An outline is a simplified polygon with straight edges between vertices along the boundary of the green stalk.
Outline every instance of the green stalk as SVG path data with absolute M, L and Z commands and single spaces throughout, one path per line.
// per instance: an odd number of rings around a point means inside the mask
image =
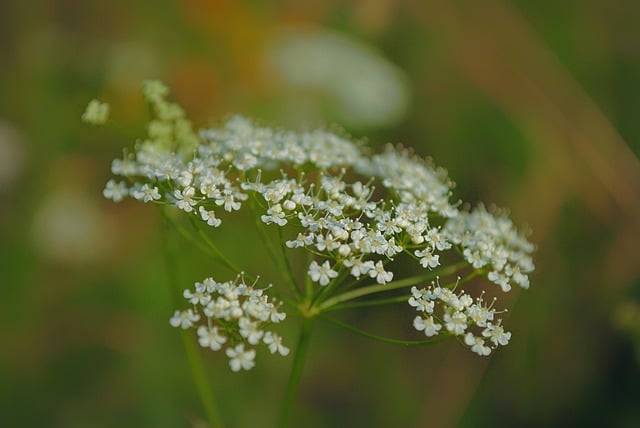
M 461 268 L 467 265 L 465 261 L 440 270 L 395 281 L 385 284 L 377 284 L 352 290 L 338 295 L 325 301 L 316 308 L 321 312 L 335 305 L 346 301 L 351 300 L 371 294 L 407 287 L 417 283 L 441 276 L 453 274 Z
M 350 303 L 342 304 L 338 304 L 330 307 L 323 310 L 323 313 L 334 311 L 364 307 L 378 306 L 382 305 L 398 303 L 406 302 L 412 295 L 403 295 L 394 297 L 381 299 L 361 301 Z
M 322 300 L 326 295 L 330 295 L 342 283 L 350 271 L 343 266 L 341 266 L 338 276 L 332 280 L 328 285 L 323 287 L 321 285 L 318 290 L 317 294 L 314 295 L 310 303 L 310 308 L 316 305 L 318 301 L 322 301 Z
M 280 413 L 278 427 L 289 427 L 292 408 L 299 386 L 310 341 L 310 336 L 313 328 L 314 318 L 303 315 L 303 321 L 288 381 Z
M 280 245 L 280 249 L 286 273 L 289 280 L 291 286 L 296 296 L 300 297 L 301 293 L 296 282 L 289 258 L 287 256 L 285 246 L 285 242 L 283 238 L 282 232 L 282 228 L 279 227 L 278 230 Z
M 216 260 L 218 257 L 210 248 L 200 241 L 196 239 L 188 232 L 178 223 L 173 221 L 165 211 L 166 210 L 161 210 L 163 217 L 168 224 L 172 226 L 178 231 L 181 236 L 189 241 L 198 247 L 202 251 Z
M 381 342 L 409 346 L 419 346 L 438 342 L 450 336 L 451 335 L 445 333 L 437 335 L 432 338 L 423 340 L 406 340 L 390 338 L 373 334 L 360 329 L 331 317 L 321 316 L 322 319 L 358 334 L 371 339 L 377 340 Z
M 194 337 L 186 331 L 182 331 L 181 334 L 184 347 L 186 352 L 194 381 L 209 423 L 212 428 L 219 427 L 224 427 L 220 415 L 216 406 L 214 396 L 211 388 L 209 384 L 202 360 L 196 347 Z
M 195 344 L 194 338 L 186 331 L 181 331 L 181 336 L 183 344 L 194 381 L 207 418 L 211 427 L 223 427 L 222 420 L 216 406 L 214 396 L 206 375 L 203 364 Z M 175 251 L 172 251 L 169 238 L 169 226 L 173 224 L 169 218 L 165 215 L 166 224 L 163 233 L 165 265 L 167 266 L 167 272 L 168 280 L 171 290 L 171 299 L 174 304 L 181 293 L 176 263 L 176 256 Z
M 202 239 L 207 245 L 211 249 L 224 265 L 232 271 L 238 273 L 244 271 L 236 266 L 230 259 L 225 256 L 203 231 L 196 222 L 193 217 L 190 216 L 189 219 L 192 225 Z M 247 279 L 252 280 L 254 279 L 248 276 L 247 275 Z
M 295 296 L 300 297 L 301 294 L 296 283 L 289 260 L 286 255 L 280 227 L 278 227 L 280 245 L 280 249 L 276 249 L 269 238 L 264 224 L 261 222 L 258 211 L 256 207 L 256 202 L 252 197 L 249 201 L 249 205 L 254 217 L 255 225 L 261 240 L 265 246 L 270 257 L 275 265 L 284 272 L 284 277 Z M 281 260 L 276 254 L 277 252 L 281 252 L 282 258 Z

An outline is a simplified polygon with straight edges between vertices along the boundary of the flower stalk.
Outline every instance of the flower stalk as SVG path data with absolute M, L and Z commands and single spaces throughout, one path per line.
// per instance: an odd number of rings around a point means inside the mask
M 211 428 L 223 428 L 222 420 L 216 404 L 212 389 L 209 382 L 200 354 L 192 337 L 187 332 L 183 331 L 181 335 L 182 340 L 187 356 L 193 379 L 204 410 L 208 421 Z
M 291 425 L 291 416 L 293 405 L 297 395 L 301 381 L 303 370 L 309 349 L 310 339 L 315 319 L 313 316 L 303 316 L 301 327 L 288 380 L 279 416 L 278 427 L 287 427 Z

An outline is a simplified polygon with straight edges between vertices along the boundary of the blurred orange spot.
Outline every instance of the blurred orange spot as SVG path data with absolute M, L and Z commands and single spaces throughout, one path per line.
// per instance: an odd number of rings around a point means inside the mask
M 210 63 L 196 59 L 191 59 L 186 62 L 176 64 L 171 76 L 171 86 L 179 103 L 189 112 L 188 116 L 199 123 L 199 119 L 204 118 L 208 116 L 220 95 L 221 87 L 216 68 Z

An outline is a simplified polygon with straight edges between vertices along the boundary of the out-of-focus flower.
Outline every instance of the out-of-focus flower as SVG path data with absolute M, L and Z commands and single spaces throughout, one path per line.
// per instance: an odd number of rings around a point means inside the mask
M 73 189 L 58 188 L 48 195 L 42 202 L 36 212 L 33 223 L 33 235 L 34 243 L 45 256 L 53 261 L 72 264 L 92 262 L 103 258 L 105 253 L 111 249 L 113 238 L 108 226 L 108 221 L 96 201 Z
M 109 105 L 94 99 L 89 102 L 83 115 L 82 116 L 82 121 L 92 124 L 97 125 L 106 123 L 109 113 Z
M 409 93 L 406 77 L 403 72 L 370 46 L 338 33 L 315 27 L 285 29 L 268 47 L 266 55 L 267 69 L 276 73 L 280 78 L 285 87 L 301 92 L 308 92 L 309 97 L 320 103 L 323 98 L 329 100 L 331 113 L 335 115 L 334 119 L 349 126 L 365 128 L 383 127 L 395 124 L 404 118 L 409 104 Z

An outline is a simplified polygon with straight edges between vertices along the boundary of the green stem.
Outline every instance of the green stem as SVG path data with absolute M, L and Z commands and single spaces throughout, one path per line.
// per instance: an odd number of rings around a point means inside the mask
M 279 419 L 278 427 L 284 427 L 289 426 L 290 422 L 292 408 L 300 382 L 310 341 L 310 337 L 313 327 L 314 317 L 304 316 L 296 350 L 284 397 Z
M 430 339 L 422 340 L 418 341 L 414 340 L 405 340 L 390 338 L 373 334 L 360 329 L 331 317 L 321 316 L 322 319 L 358 334 L 368 338 L 380 341 L 386 343 L 403 345 L 408 346 L 418 346 L 438 342 L 450 336 L 446 334 L 441 334 Z
M 318 291 L 314 296 L 310 303 L 311 306 L 313 306 L 320 300 L 321 302 L 323 298 L 328 295 L 331 295 L 334 290 L 342 283 L 349 272 L 344 266 L 341 266 L 338 276 L 332 280 L 327 286 L 323 287 L 321 286 Z
M 250 198 L 249 205 L 254 217 L 256 229 L 272 260 L 275 265 L 284 272 L 284 276 L 295 296 L 300 297 L 301 293 L 296 284 L 296 282 L 284 248 L 284 241 L 282 240 L 281 229 L 278 227 L 280 246 L 280 250 L 276 249 L 269 238 L 265 226 L 261 221 L 254 198 Z M 279 251 L 282 255 L 282 259 L 278 258 L 275 254 Z
M 376 306 L 396 303 L 407 302 L 411 295 L 403 295 L 394 297 L 382 299 L 369 300 L 356 302 L 343 304 L 338 304 L 330 307 L 323 310 L 323 313 L 334 311 L 364 307 Z
M 402 288 L 413 285 L 417 283 L 438 277 L 453 274 L 461 268 L 467 265 L 465 261 L 440 270 L 395 281 L 385 284 L 376 284 L 369 286 L 360 288 L 340 294 L 325 301 L 316 308 L 321 312 L 337 304 L 360 297 L 371 294 Z
M 291 265 L 286 253 L 285 244 L 282 233 L 282 228 L 278 228 L 279 237 L 280 245 L 280 249 L 286 274 L 287 274 L 291 287 L 293 290 L 295 295 L 299 297 L 302 295 L 297 285 Z
M 201 401 L 208 420 L 211 427 L 222 427 L 223 423 L 217 408 L 212 390 L 208 382 L 205 370 L 196 346 L 194 338 L 186 331 L 181 331 L 181 337 L 193 378 Z M 165 265 L 167 270 L 168 281 L 171 289 L 171 300 L 175 305 L 178 297 L 181 293 L 176 263 L 177 253 L 172 247 L 169 234 L 170 230 L 168 226 L 175 226 L 164 212 L 166 221 L 163 233 Z
M 181 236 L 194 244 L 201 250 L 205 253 L 213 258 L 218 258 L 217 254 L 216 254 L 208 247 L 200 241 L 196 239 L 179 224 L 171 219 L 165 210 L 161 210 L 161 211 L 166 222 L 177 230 Z
M 209 238 L 197 224 L 193 217 L 189 217 L 190 222 L 199 235 L 207 245 L 211 249 L 224 265 L 232 271 L 236 273 L 244 272 L 238 267 L 220 251 L 217 247 Z M 245 274 L 245 277 L 251 281 L 256 280 L 250 276 Z
M 196 347 L 194 337 L 186 331 L 182 331 L 181 334 L 184 347 L 187 355 L 193 378 L 208 420 L 211 427 L 222 427 L 223 425 L 220 415 L 216 406 L 212 390 L 207 380 L 207 377 L 201 357 Z

